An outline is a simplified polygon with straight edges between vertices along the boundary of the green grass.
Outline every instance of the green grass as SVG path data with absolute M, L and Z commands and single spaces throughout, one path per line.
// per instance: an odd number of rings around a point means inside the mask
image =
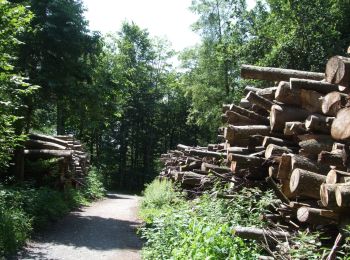
M 141 210 L 140 214 L 147 223 L 140 231 L 146 243 L 142 251 L 142 255 L 144 259 L 255 259 L 264 250 L 254 241 L 247 241 L 234 236 L 233 227 L 238 225 L 247 226 L 261 226 L 262 224 L 259 218 L 260 214 L 264 212 L 273 199 L 271 193 L 267 192 L 263 192 L 258 189 L 249 189 L 244 190 L 238 194 L 231 200 L 215 198 L 207 194 L 193 201 L 186 201 L 170 182 L 157 180 L 146 187 L 143 200 L 141 206 Z

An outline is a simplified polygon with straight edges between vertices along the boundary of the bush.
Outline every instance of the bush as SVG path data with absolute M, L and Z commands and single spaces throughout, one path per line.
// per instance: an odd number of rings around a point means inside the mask
M 247 189 L 238 194 L 236 194 L 232 200 L 220 199 L 205 195 L 193 201 L 184 201 L 175 197 L 179 195 L 174 191 L 174 187 L 168 182 L 163 183 L 158 180 L 146 187 L 145 196 L 141 205 L 141 215 L 143 218 L 146 214 L 148 224 L 140 230 L 142 237 L 146 239 L 146 244 L 142 251 L 143 259 L 257 259 L 257 257 L 263 250 L 258 244 L 253 241 L 246 241 L 233 235 L 233 228 L 238 225 L 247 226 L 262 226 L 259 217 L 266 209 L 273 199 L 272 194 L 267 192 L 263 192 L 258 189 Z M 149 214 L 153 209 L 156 214 Z M 147 214 L 144 213 L 145 209 Z
M 85 197 L 91 200 L 101 199 L 105 194 L 106 192 L 103 185 L 102 178 L 103 175 L 98 171 L 96 167 L 92 167 L 89 172 L 87 178 L 87 182 L 83 192 Z

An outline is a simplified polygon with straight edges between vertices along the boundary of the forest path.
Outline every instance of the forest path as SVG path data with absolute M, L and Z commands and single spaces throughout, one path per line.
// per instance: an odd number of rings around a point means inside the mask
M 137 236 L 135 232 L 140 222 L 137 218 L 137 210 L 140 197 L 109 193 L 105 199 L 94 203 L 88 207 L 84 207 L 71 213 L 55 224 L 43 233 L 39 234 L 31 241 L 23 252 L 19 255 L 17 259 L 39 259 L 62 260 L 94 259 L 133 260 L 140 259 L 141 240 Z

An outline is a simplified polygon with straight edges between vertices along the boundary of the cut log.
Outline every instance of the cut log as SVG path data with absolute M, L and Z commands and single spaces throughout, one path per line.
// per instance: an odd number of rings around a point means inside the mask
M 177 147 L 178 150 L 182 150 L 183 151 L 192 149 L 192 147 L 181 144 L 178 144 Z
M 241 107 L 246 109 L 250 109 L 252 104 L 251 103 L 249 100 L 245 99 L 241 99 L 239 105 Z
M 250 227 L 233 227 L 234 235 L 245 239 L 250 239 L 260 241 L 270 240 L 271 238 L 275 241 L 277 239 L 285 239 L 283 240 L 290 238 L 290 234 L 288 232 L 282 231 L 276 231 L 265 229 L 256 228 Z
M 245 99 L 249 100 L 247 101 L 254 104 L 268 111 L 270 111 L 272 105 L 274 105 L 274 103 L 269 100 L 262 97 L 253 92 L 249 92 Z
M 342 85 L 343 86 L 348 87 L 350 82 L 350 58 L 346 57 L 338 56 L 334 56 L 328 60 L 326 67 L 325 78 L 327 82 L 334 84 Z
M 265 159 L 258 157 L 253 156 L 241 155 L 237 154 L 229 153 L 227 157 L 228 160 L 232 162 L 233 161 L 238 162 L 243 166 L 247 168 L 252 167 L 261 167 L 265 161 Z M 232 168 L 231 169 L 232 171 Z
M 262 146 L 266 148 L 269 144 L 274 144 L 280 146 L 290 147 L 294 147 L 298 145 L 297 144 L 291 141 L 289 141 L 279 138 L 269 136 L 265 136 L 262 143 Z
M 307 132 L 305 125 L 305 123 L 297 121 L 293 121 L 291 122 L 285 122 L 285 127 L 283 131 L 285 136 L 290 136 L 304 134 Z
M 290 81 L 290 87 L 293 89 L 302 89 L 315 91 L 322 94 L 327 94 L 333 91 L 338 91 L 338 85 L 337 85 L 322 81 L 303 79 L 291 78 Z
M 307 131 L 311 131 L 317 133 L 321 133 L 330 134 L 331 128 L 332 123 L 334 119 L 334 117 L 328 117 L 318 114 L 312 114 L 307 118 L 305 122 L 305 126 Z
M 248 94 L 250 92 L 254 92 L 255 93 L 261 89 L 256 87 L 251 86 L 247 86 L 245 87 L 243 92 L 245 93 L 243 94 Z
M 38 149 L 25 149 L 24 151 L 24 155 L 26 156 L 40 158 L 40 157 L 44 158 L 57 157 L 71 157 L 73 152 L 72 150 L 56 150 Z
M 191 149 L 187 152 L 191 155 L 195 156 L 210 157 L 217 158 L 221 159 L 219 158 L 223 158 L 227 155 L 225 153 L 213 152 L 202 150 L 195 149 Z
M 298 195 L 305 196 L 316 199 L 320 199 L 320 187 L 323 182 L 324 184 L 326 180 L 326 176 L 315 173 L 297 168 L 293 170 L 290 180 L 290 190 Z
M 292 171 L 291 164 L 292 155 L 290 154 L 282 154 L 281 158 L 280 159 L 278 170 L 277 178 L 281 180 L 288 180 L 288 186 L 291 172 Z
M 296 70 L 267 67 L 261 67 L 249 65 L 241 65 L 241 77 L 247 79 L 256 79 L 272 81 L 288 81 L 292 78 L 312 79 L 316 80 L 320 80 L 324 79 L 325 75 L 323 73 L 309 72 Z
M 348 96 L 345 94 L 335 91 L 327 94 L 322 100 L 322 113 L 329 116 L 336 116 L 337 113 L 343 108 L 344 108 L 348 101 Z
M 346 170 L 345 163 L 344 165 L 343 159 L 343 155 L 340 149 L 340 152 L 332 152 L 322 151 L 318 156 L 318 163 L 322 164 L 323 165 L 333 166 L 337 168 L 339 170 Z
M 335 193 L 337 185 L 335 184 L 329 184 L 323 183 L 320 188 L 320 194 L 321 202 L 324 207 L 331 207 L 329 208 L 335 207 L 337 206 L 336 199 L 336 195 Z
M 286 147 L 279 146 L 274 144 L 269 144 L 266 149 L 265 152 L 265 158 L 268 159 L 274 159 L 278 160 L 278 162 L 280 161 L 280 157 L 285 153 L 292 153 L 292 150 Z
M 322 113 L 322 95 L 319 93 L 314 91 L 301 89 L 291 89 L 289 82 L 283 81 L 279 83 L 278 88 L 275 95 L 275 99 L 278 101 L 288 105 L 292 105 L 300 107 L 312 113 Z
M 350 185 L 338 185 L 336 188 L 336 201 L 338 206 L 341 207 L 350 207 Z
M 268 168 L 269 177 L 276 178 L 277 178 L 278 172 L 278 167 L 275 165 L 271 166 Z
M 302 207 L 298 209 L 297 213 L 297 217 L 300 222 L 305 222 L 313 224 L 325 224 L 338 223 L 339 219 L 339 214 L 331 210 L 325 210 L 316 208 Z
M 63 146 L 67 146 L 68 144 L 68 142 L 51 136 L 39 134 L 34 134 L 32 133 L 28 135 L 28 137 L 29 139 L 38 140 L 49 142 L 55 143 Z
M 256 91 L 256 94 L 262 97 L 271 101 L 273 101 L 275 96 L 275 93 L 277 89 L 277 87 L 271 87 L 267 88 L 259 89 L 260 90 Z
M 249 125 L 256 124 L 257 121 L 255 121 L 251 119 L 236 112 L 232 111 L 226 111 L 225 115 L 226 123 L 230 124 L 239 125 Z
M 247 154 L 251 153 L 251 150 L 245 147 L 230 147 L 226 149 L 227 153 L 245 154 Z
M 230 109 L 231 104 L 223 104 L 222 107 L 222 113 L 224 113 Z
M 28 149 L 40 149 L 57 150 L 65 150 L 66 148 L 66 146 L 51 142 L 44 141 L 32 139 L 28 139 L 30 140 L 25 141 L 24 146 Z
M 329 171 L 329 167 L 326 165 L 322 165 L 318 163 L 300 155 L 291 154 L 291 170 L 298 168 L 309 171 L 318 173 L 319 174 L 323 175 L 327 175 Z
M 206 172 L 210 172 L 208 171 L 212 170 L 218 173 L 227 173 L 231 172 L 230 168 L 222 166 L 219 166 L 211 164 L 206 163 L 202 163 L 201 166 L 201 170 Z
M 299 146 L 301 147 L 299 154 L 300 154 L 309 158 L 317 160 L 318 156 L 319 153 L 323 151 L 328 151 L 329 153 L 332 149 L 333 144 L 334 140 L 327 135 L 313 135 L 310 139 L 299 142 Z
M 339 111 L 336 116 L 332 124 L 331 131 L 332 138 L 339 141 L 349 141 L 350 139 L 350 108 L 344 108 Z
M 249 110 L 242 108 L 233 104 L 232 103 L 229 110 L 237 113 L 250 119 L 255 121 L 260 124 L 268 125 L 269 124 L 269 120 L 265 117 L 258 114 Z
M 260 107 L 255 104 L 252 105 L 250 110 L 262 116 L 267 118 L 269 115 L 269 109 L 268 111 Z
M 285 126 L 286 121 L 287 122 L 294 121 L 304 121 L 307 117 L 309 113 L 309 112 L 303 109 L 289 106 L 281 105 L 273 105 L 271 109 L 270 116 L 270 122 L 271 130 L 274 131 L 283 131 Z
M 202 164 L 202 162 L 200 161 L 194 161 L 187 165 L 181 166 L 180 169 L 181 172 L 186 171 L 191 171 L 195 169 L 200 169 Z
M 224 135 L 225 139 L 229 141 L 230 143 L 234 143 L 236 140 L 243 139 L 247 139 L 248 141 L 249 136 L 254 135 L 268 135 L 270 132 L 270 127 L 268 126 L 263 125 L 259 125 L 239 126 L 229 125 L 226 129 L 225 127 Z
M 326 183 L 329 184 L 336 184 L 350 182 L 350 173 L 334 169 L 333 169 L 329 171 L 326 178 Z

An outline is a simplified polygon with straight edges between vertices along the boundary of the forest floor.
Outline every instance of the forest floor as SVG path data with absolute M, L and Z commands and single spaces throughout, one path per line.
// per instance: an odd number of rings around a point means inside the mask
M 105 199 L 94 203 L 88 207 L 83 207 L 73 212 L 43 232 L 36 235 L 33 239 L 26 247 L 15 259 L 48 259 L 52 260 L 103 259 L 133 260 L 140 259 L 140 250 L 143 244 L 136 234 L 136 228 L 140 225 L 140 221 L 137 217 L 137 210 L 140 197 L 109 193 Z

